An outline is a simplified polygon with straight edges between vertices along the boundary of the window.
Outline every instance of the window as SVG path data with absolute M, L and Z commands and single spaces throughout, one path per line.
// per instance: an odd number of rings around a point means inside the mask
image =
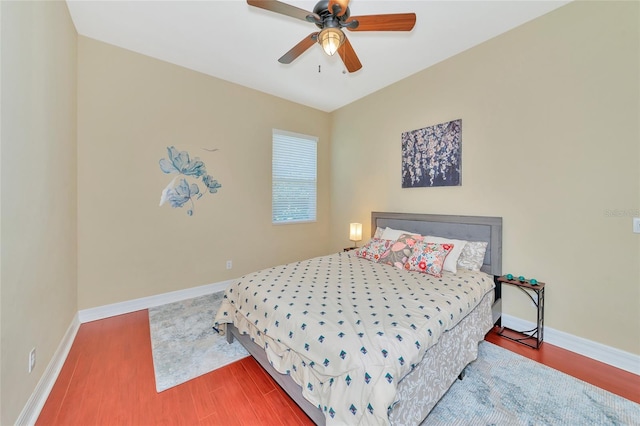
M 316 221 L 317 175 L 317 138 L 274 129 L 273 134 L 272 165 L 272 220 L 273 224 L 294 223 Z

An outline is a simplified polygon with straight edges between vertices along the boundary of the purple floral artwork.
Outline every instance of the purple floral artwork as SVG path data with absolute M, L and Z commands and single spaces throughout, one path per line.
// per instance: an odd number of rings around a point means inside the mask
M 449 186 L 461 186 L 461 119 L 448 122 L 420 129 L 402 133 L 402 188 Z

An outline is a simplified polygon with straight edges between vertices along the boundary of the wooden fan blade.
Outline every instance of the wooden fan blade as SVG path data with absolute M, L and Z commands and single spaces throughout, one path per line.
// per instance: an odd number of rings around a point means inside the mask
M 411 31 L 415 25 L 416 19 L 415 13 L 402 13 L 398 14 L 369 15 L 352 17 L 347 20 L 346 24 L 352 21 L 358 21 L 359 25 L 355 28 L 345 27 L 351 31 Z
M 307 21 L 307 16 L 311 15 L 317 17 L 314 13 L 305 10 L 276 0 L 247 0 L 247 3 L 251 6 L 260 8 L 277 13 L 293 17 L 299 19 Z
M 343 43 L 338 50 L 338 54 L 339 54 L 348 71 L 351 73 L 356 71 L 362 68 L 362 65 L 359 60 L 353 48 L 346 36 Z
M 339 5 L 340 7 L 340 12 L 335 15 L 338 16 L 338 17 L 344 15 L 347 9 L 349 4 L 349 0 L 329 0 L 328 6 L 328 10 L 333 13 L 333 6 L 335 5 Z
M 279 62 L 285 64 L 289 64 L 297 58 L 303 53 L 317 42 L 317 37 L 319 33 L 315 32 L 306 37 L 286 53 L 282 57 L 278 59 Z

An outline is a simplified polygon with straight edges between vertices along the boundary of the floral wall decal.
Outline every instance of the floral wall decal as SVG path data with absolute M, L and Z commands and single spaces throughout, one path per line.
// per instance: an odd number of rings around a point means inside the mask
M 402 188 L 445 186 L 461 186 L 461 119 L 456 120 L 420 129 L 402 133 Z
M 194 201 L 199 199 L 204 195 L 200 190 L 200 186 L 192 181 L 201 179 L 209 193 L 214 194 L 221 188 L 221 184 L 207 173 L 205 165 L 198 157 L 190 158 L 188 151 L 179 151 L 173 146 L 167 147 L 168 154 L 168 158 L 163 158 L 159 161 L 160 169 L 167 174 L 177 174 L 162 192 L 160 202 L 161 207 L 167 200 L 173 208 L 181 208 L 187 205 L 187 214 L 192 217 L 195 205 Z

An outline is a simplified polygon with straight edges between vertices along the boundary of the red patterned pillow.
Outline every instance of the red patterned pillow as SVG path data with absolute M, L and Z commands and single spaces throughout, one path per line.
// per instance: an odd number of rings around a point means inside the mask
M 423 241 L 423 237 L 421 235 L 403 234 L 394 242 L 393 240 L 389 251 L 382 256 L 382 260 L 380 262 L 394 266 L 399 268 L 403 268 L 405 263 L 411 255 L 414 247 L 419 242 Z
M 362 247 L 356 250 L 355 253 L 358 256 L 375 262 L 379 262 L 382 255 L 389 250 L 394 241 L 375 238 L 372 238 L 369 242 Z
M 405 269 L 429 274 L 438 277 L 442 277 L 442 271 L 445 259 L 454 246 L 453 244 L 424 242 L 420 242 L 415 245 L 412 253 L 404 265 Z

